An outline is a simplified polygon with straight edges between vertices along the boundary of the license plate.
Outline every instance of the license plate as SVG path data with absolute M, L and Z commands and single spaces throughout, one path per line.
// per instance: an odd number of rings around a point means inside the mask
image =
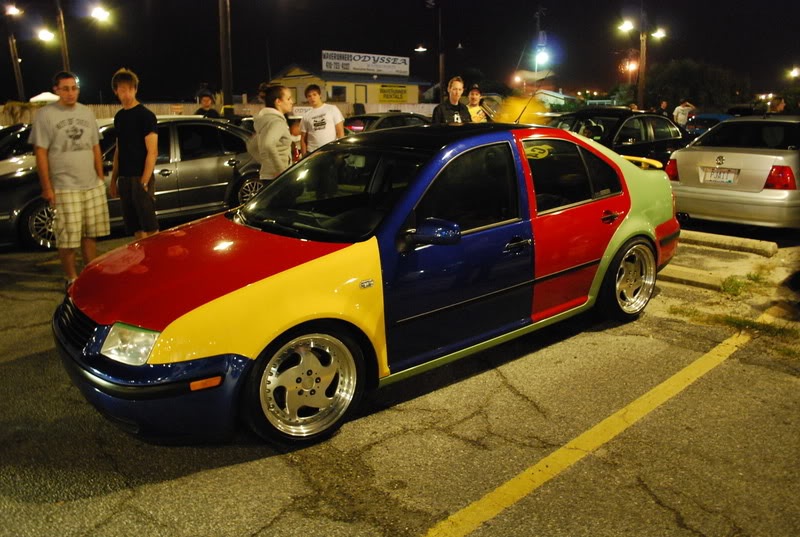
M 738 169 L 724 168 L 703 168 L 703 183 L 722 184 L 736 184 L 739 171 Z

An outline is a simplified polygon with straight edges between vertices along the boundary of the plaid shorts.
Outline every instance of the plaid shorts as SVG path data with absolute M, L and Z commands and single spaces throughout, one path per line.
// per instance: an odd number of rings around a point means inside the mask
M 54 228 L 57 248 L 69 249 L 80 247 L 82 237 L 95 238 L 110 234 L 109 215 L 105 183 L 99 183 L 96 187 L 89 190 L 77 191 L 56 191 L 56 199 L 54 223 Z

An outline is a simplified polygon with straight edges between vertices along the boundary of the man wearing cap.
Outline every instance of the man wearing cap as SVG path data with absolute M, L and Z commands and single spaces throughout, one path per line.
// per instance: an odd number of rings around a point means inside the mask
M 483 109 L 480 105 L 481 96 L 481 92 L 478 84 L 473 84 L 470 89 L 468 96 L 468 102 L 467 107 L 473 123 L 478 123 L 487 122 L 487 118 Z

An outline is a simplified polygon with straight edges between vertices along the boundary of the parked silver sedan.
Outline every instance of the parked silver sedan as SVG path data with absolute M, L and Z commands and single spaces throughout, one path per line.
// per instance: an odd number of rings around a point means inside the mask
M 800 179 L 800 116 L 767 115 L 733 118 L 717 125 L 686 147 L 673 153 L 666 170 L 672 182 L 678 213 L 685 217 L 779 228 L 800 228 L 800 191 L 797 184 Z

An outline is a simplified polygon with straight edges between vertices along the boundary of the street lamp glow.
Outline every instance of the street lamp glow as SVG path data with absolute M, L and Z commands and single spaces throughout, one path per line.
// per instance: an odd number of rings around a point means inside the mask
M 427 50 L 427 49 L 424 45 L 420 44 L 413 50 L 416 52 L 426 52 Z
M 40 40 L 48 42 L 51 41 L 55 38 L 55 34 L 47 29 L 42 29 L 40 30 L 39 30 L 37 35 Z
M 633 23 L 629 20 L 624 20 L 622 24 L 617 28 L 622 31 L 627 32 L 633 29 L 634 27 Z
M 535 57 L 535 61 L 538 66 L 546 65 L 549 60 L 549 55 L 546 50 L 541 50 L 537 52 Z
M 651 34 L 652 37 L 660 39 L 666 36 L 666 32 L 661 28 L 657 28 L 656 31 Z
M 109 12 L 101 6 L 97 6 L 92 9 L 91 14 L 92 17 L 99 21 L 104 22 L 108 21 L 110 16 Z
M 638 63 L 634 61 L 632 61 L 627 63 L 626 68 L 628 71 L 632 72 L 637 70 L 638 68 Z
M 22 15 L 23 11 L 19 9 L 14 5 L 7 5 L 6 7 L 5 14 L 9 16 L 17 16 Z
M 796 78 L 800 77 L 800 68 L 794 67 L 791 71 L 790 69 L 789 76 L 792 78 Z

